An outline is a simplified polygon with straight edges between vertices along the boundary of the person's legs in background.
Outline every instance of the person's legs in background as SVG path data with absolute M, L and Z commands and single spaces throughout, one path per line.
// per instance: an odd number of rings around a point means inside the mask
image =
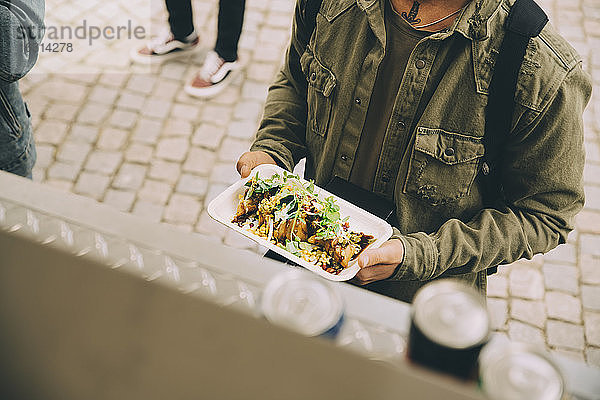
M 241 68 L 241 64 L 238 58 L 238 44 L 242 30 L 245 8 L 245 0 L 219 0 L 218 32 L 215 47 L 213 51 L 209 51 L 201 69 L 194 79 L 186 85 L 185 89 L 188 94 L 197 97 L 208 97 L 216 95 L 224 89 L 235 77 L 235 72 Z
M 194 28 L 193 19 L 193 13 L 191 0 L 165 0 L 166 6 L 169 15 L 168 19 L 170 30 L 161 35 L 143 47 L 138 49 L 133 49 L 131 53 L 131 57 L 133 61 L 141 63 L 150 63 L 158 60 L 163 61 L 186 54 L 187 52 L 195 50 L 199 42 L 199 38 Z

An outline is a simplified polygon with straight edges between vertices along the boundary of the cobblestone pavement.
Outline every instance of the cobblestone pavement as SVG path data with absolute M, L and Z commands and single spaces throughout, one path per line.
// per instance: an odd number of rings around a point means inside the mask
M 248 0 L 240 53 L 247 66 L 244 73 L 224 93 L 209 101 L 191 99 L 182 93 L 183 84 L 200 65 L 204 52 L 152 68 L 131 66 L 128 57 L 129 48 L 144 43 L 135 39 L 98 40 L 91 46 L 84 40 L 73 39 L 74 47 L 71 53 L 43 53 L 35 69 L 21 84 L 33 116 L 38 153 L 34 179 L 64 190 L 80 194 L 148 219 L 168 223 L 234 247 L 256 250 L 255 244 L 213 223 L 204 210 L 210 200 L 237 179 L 233 163 L 249 145 L 258 123 L 267 89 L 278 67 L 288 40 L 293 0 Z M 594 77 L 594 96 L 585 113 L 587 163 L 584 176 L 587 198 L 586 208 L 577 218 L 577 229 L 569 237 L 569 241 L 549 254 L 501 268 L 499 273 L 489 278 L 488 303 L 493 316 L 493 328 L 516 340 L 542 344 L 554 351 L 600 367 L 600 54 L 592 51 L 600 48 L 600 0 L 544 0 L 542 4 L 559 30 L 583 56 L 585 69 Z M 47 0 L 47 25 L 56 27 L 88 25 L 107 26 L 126 25 L 128 21 L 154 32 L 165 26 L 165 14 L 160 0 L 133 0 L 126 2 L 94 0 L 77 1 Z M 211 46 L 214 42 L 216 27 L 216 0 L 194 0 L 195 18 L 204 46 Z M 47 37 L 46 43 L 66 41 Z

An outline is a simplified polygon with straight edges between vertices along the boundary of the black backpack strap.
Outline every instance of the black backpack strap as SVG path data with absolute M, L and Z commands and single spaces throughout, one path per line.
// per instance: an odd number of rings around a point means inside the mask
M 316 24 L 316 17 L 320 9 L 322 4 L 322 0 L 306 0 L 304 15 L 306 27 L 306 31 L 309 32 L 308 38 L 310 39 L 310 37 L 315 28 Z
M 502 196 L 500 185 L 501 179 L 500 173 L 497 163 L 499 154 L 507 137 L 510 132 L 515 105 L 514 99 L 519 73 L 530 39 L 538 35 L 548 21 L 547 14 L 532 0 L 516 0 L 510 11 L 505 27 L 505 35 L 497 56 L 489 91 L 489 97 L 486 112 L 486 133 L 484 137 L 485 153 L 485 159 L 482 170 L 485 177 L 484 182 L 486 189 L 487 202 L 492 204 Z M 498 267 L 488 268 L 488 275 L 495 272 Z

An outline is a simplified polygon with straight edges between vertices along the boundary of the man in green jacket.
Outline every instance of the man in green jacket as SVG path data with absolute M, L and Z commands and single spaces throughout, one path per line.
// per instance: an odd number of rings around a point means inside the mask
M 366 251 L 358 258 L 361 269 L 355 281 L 368 289 L 409 302 L 418 288 L 435 278 L 457 277 L 486 292 L 486 269 L 549 251 L 566 240 L 575 216 L 584 204 L 582 177 L 584 162 L 582 113 L 592 91 L 589 76 L 582 70 L 580 57 L 548 24 L 539 35 L 530 41 L 518 78 L 511 129 L 499 151 L 497 187 L 503 192 L 492 208 L 484 197 L 487 166 L 483 161 L 486 112 L 491 77 L 504 32 L 503 26 L 514 0 L 323 0 L 312 36 L 303 12 L 307 0 L 298 0 L 290 45 L 283 66 L 269 92 L 262 122 L 250 151 L 241 156 L 236 166 L 243 178 L 258 164 L 275 163 L 290 170 L 306 156 L 306 177 L 322 187 L 335 175 L 395 202 L 397 223 L 392 238 L 379 249 Z

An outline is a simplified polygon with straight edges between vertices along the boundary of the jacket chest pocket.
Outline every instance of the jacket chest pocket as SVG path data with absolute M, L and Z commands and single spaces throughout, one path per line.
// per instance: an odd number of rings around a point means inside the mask
M 418 127 L 413 152 L 411 159 L 407 178 L 405 182 L 404 192 L 419 198 L 435 206 L 445 204 L 460 199 L 468 194 L 478 170 L 480 161 L 484 154 L 484 146 L 481 138 L 463 135 L 458 133 L 447 132 L 443 130 Z
M 17 117 L 15 113 L 7 96 L 1 88 L 0 91 L 0 131 L 7 131 L 12 138 L 18 139 L 21 133 L 21 126 Z
M 310 49 L 307 49 L 301 57 L 300 61 L 302 69 L 308 83 L 307 98 L 308 113 L 307 118 L 307 125 L 309 130 L 322 137 L 326 136 L 328 130 L 331 117 L 332 107 L 332 97 L 333 91 L 336 85 L 336 79 L 333 73 L 320 62 L 314 55 Z

